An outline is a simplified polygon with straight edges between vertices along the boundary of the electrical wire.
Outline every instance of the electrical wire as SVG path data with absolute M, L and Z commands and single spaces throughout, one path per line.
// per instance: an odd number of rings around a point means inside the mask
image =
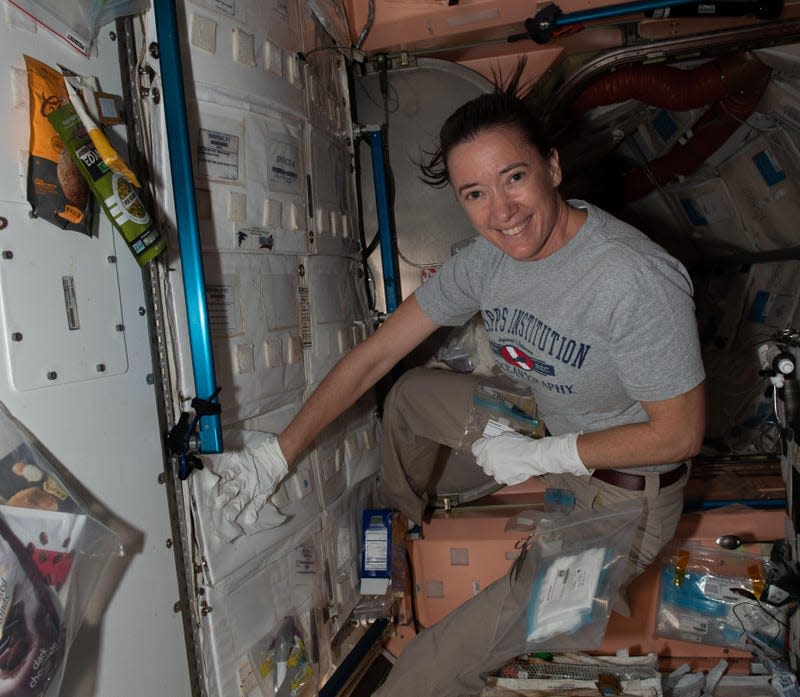
M 308 63 L 308 56 L 321 51 L 335 50 L 340 55 L 346 59 L 360 63 L 364 62 L 366 57 L 365 53 L 354 47 L 336 44 L 337 45 L 323 46 L 316 47 L 306 51 L 300 51 L 296 54 L 299 60 Z M 348 51 L 350 56 L 343 52 Z
M 411 266 L 416 268 L 423 269 L 435 268 L 436 269 L 441 268 L 445 262 L 435 262 L 419 263 L 411 260 L 406 257 L 401 251 L 398 245 L 398 256 L 402 261 Z
M 743 602 L 735 604 L 731 609 L 731 612 L 740 624 L 744 637 L 751 642 L 757 642 L 759 646 L 768 650 L 776 652 L 776 655 L 782 655 L 772 645 L 781 637 L 782 631 L 788 628 L 788 623 L 781 620 L 768 610 L 763 607 L 763 603 L 757 599 L 752 602 Z M 759 610 L 771 618 L 778 626 L 774 635 L 767 643 L 757 638 L 746 628 L 744 620 L 739 613 L 739 609 L 743 606 L 755 607 Z
M 367 37 L 374 23 L 375 13 L 375 0 L 369 0 L 368 5 L 368 14 L 366 22 L 354 45 L 355 48 L 360 49 Z M 342 4 L 346 7 L 346 3 Z
M 369 101 L 375 106 L 379 108 L 383 108 L 382 103 L 376 100 L 370 93 L 364 85 L 362 81 L 358 81 L 356 84 L 361 93 Z M 396 113 L 399 109 L 399 97 L 396 89 L 390 82 L 389 86 L 389 90 L 394 98 L 394 105 L 388 111 L 388 113 Z M 383 113 L 387 113 L 386 108 Z
M 723 100 L 719 103 L 721 108 L 730 119 L 737 122 L 746 127 L 753 133 L 755 133 L 763 137 L 771 144 L 782 150 L 786 147 L 786 146 L 773 137 L 770 131 L 759 129 L 748 120 L 750 119 L 743 119 L 739 116 L 730 112 Z M 780 125 L 780 122 L 776 122 L 776 125 Z

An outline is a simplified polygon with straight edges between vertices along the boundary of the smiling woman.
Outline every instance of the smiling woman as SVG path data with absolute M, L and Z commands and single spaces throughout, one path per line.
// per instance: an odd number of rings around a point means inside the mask
M 440 147 L 420 166 L 424 177 L 436 187 L 449 183 L 481 238 L 448 261 L 412 298 L 415 313 L 439 325 L 457 325 L 480 310 L 498 371 L 530 387 L 549 433 L 538 441 L 512 431 L 480 437 L 471 444 L 478 467 L 499 483 L 515 484 L 540 475 L 549 487 L 574 491 L 576 509 L 599 514 L 604 507 L 639 501 L 643 511 L 624 575 L 626 584 L 644 570 L 676 530 L 689 469 L 685 461 L 699 451 L 704 427 L 704 376 L 691 298 L 692 286 L 684 266 L 639 231 L 583 200 L 565 200 L 557 189 L 562 179 L 561 161 L 516 93 L 521 66 L 506 85 L 468 102 L 451 114 L 440 131 Z M 422 522 L 444 446 L 461 445 L 474 377 L 419 368 L 404 375 L 393 388 L 384 407 L 381 482 L 382 499 L 415 521 Z M 525 601 L 514 576 L 498 580 L 451 616 L 419 635 L 400 657 L 378 696 L 477 694 L 483 673 L 496 667 L 510 656 L 528 650 L 522 637 L 504 655 L 488 649 L 494 627 L 505 622 Z M 458 636 L 451 666 L 436 648 Z M 427 670 L 424 662 L 435 655 L 438 669 Z M 432 674 L 448 675 L 447 683 L 437 684 Z M 627 613 L 626 602 L 620 598 L 615 609 Z M 665 320 L 673 331 L 662 331 Z
M 480 96 L 457 109 L 446 121 L 440 130 L 440 148 L 420 165 L 424 180 L 435 186 L 451 185 L 477 232 L 512 258 L 521 261 L 541 259 L 563 247 L 576 234 L 586 218 L 585 212 L 566 203 L 558 191 L 562 176 L 558 153 L 550 144 L 539 122 L 524 104 L 525 89 L 518 95 L 525 62 L 521 60 L 503 89 Z
M 553 149 L 545 159 L 516 125 L 490 127 L 453 147 L 447 156 L 448 170 L 452 186 L 477 232 L 510 257 L 518 261 L 530 261 L 547 257 L 562 247 L 574 237 L 586 218 L 586 212 L 568 205 L 556 189 L 562 180 L 558 153 Z
M 521 73 L 520 66 L 507 84 L 465 103 L 444 122 L 438 148 L 421 167 L 423 176 L 436 186 L 452 185 L 480 238 L 450 259 L 390 316 L 375 333 L 348 353 L 326 376 L 278 438 L 280 450 L 291 464 L 319 433 L 398 362 L 439 327 L 461 325 L 480 310 L 497 370 L 532 390 L 549 434 L 537 440 L 512 432 L 463 440 L 475 377 L 446 371 L 419 369 L 408 372 L 394 385 L 384 404 L 381 447 L 380 504 L 399 510 L 414 522 L 422 523 L 438 474 L 443 449 L 471 446 L 477 463 L 469 462 L 461 475 L 474 481 L 476 472 L 505 485 L 540 475 L 549 487 L 574 491 L 576 510 L 593 513 L 630 503 L 641 505 L 641 515 L 624 574 L 626 583 L 641 573 L 675 531 L 682 508 L 689 459 L 699 451 L 704 427 L 704 376 L 688 274 L 682 265 L 639 231 L 584 200 L 566 200 L 560 195 L 561 163 L 516 91 Z M 498 667 L 506 658 L 527 651 L 523 637 L 504 655 L 486 653 L 498 617 L 517 612 L 524 596 L 513 578 L 501 579 L 471 600 L 468 611 L 425 632 L 401 656 L 379 693 L 380 697 L 475 694 L 480 690 L 482 672 Z M 454 665 L 441 665 L 437 646 L 455 641 Z M 438 684 L 433 675 L 447 676 Z

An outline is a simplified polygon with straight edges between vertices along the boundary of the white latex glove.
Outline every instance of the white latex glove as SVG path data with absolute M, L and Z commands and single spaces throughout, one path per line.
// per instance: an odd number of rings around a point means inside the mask
M 258 465 L 259 479 L 261 483 L 258 493 L 269 496 L 273 493 L 277 485 L 288 473 L 288 464 L 277 440 L 277 436 L 270 434 L 266 434 L 266 438 L 260 443 L 250 448 L 250 450 Z
M 242 511 L 235 521 L 243 528 L 245 534 L 248 535 L 275 527 L 279 526 L 286 520 L 286 516 L 279 511 L 277 507 L 266 501 L 266 497 L 260 496 L 256 496 Z
M 224 539 L 231 541 L 242 534 L 249 534 L 280 525 L 286 518 L 276 507 L 268 502 L 280 482 L 288 473 L 288 465 L 274 434 L 253 432 L 241 432 L 243 443 L 239 448 L 208 458 L 210 469 L 220 478 L 212 495 L 211 517 L 218 532 Z
M 500 483 L 510 485 L 518 484 L 533 476 L 549 473 L 571 473 L 577 475 L 590 475 L 591 471 L 582 463 L 577 450 L 577 439 L 579 434 L 571 434 L 534 439 L 522 435 L 512 431 L 495 436 L 483 437 L 475 441 L 472 446 L 472 451 L 483 471 Z

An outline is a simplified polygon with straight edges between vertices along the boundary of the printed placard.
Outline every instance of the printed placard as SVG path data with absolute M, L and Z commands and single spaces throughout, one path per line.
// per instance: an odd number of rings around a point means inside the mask
M 268 144 L 268 178 L 269 186 L 272 191 L 290 194 L 301 194 L 300 170 L 301 166 L 299 142 L 284 136 L 280 138 L 271 135 Z
M 200 128 L 197 156 L 198 174 L 208 179 L 236 182 L 240 180 L 240 165 L 239 160 L 241 140 L 239 135 L 204 128 Z
M 224 336 L 233 336 L 243 333 L 240 305 L 239 301 L 238 284 L 234 278 L 227 277 L 221 284 L 206 284 L 206 299 L 208 310 L 209 326 L 212 334 Z

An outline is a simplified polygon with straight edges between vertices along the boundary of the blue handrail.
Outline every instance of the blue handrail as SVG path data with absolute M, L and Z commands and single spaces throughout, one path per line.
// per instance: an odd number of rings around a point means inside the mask
M 216 393 L 217 388 L 205 291 L 205 279 L 203 270 L 190 144 L 188 131 L 176 8 L 174 0 L 153 0 L 159 46 L 163 100 L 182 272 L 195 386 L 198 398 L 208 400 Z M 222 453 L 221 419 L 218 414 L 199 416 L 199 451 L 206 453 Z
M 371 149 L 376 206 L 379 228 L 379 236 L 386 307 L 387 314 L 391 314 L 399 305 L 399 291 L 393 244 L 392 223 L 384 158 L 384 142 L 381 128 L 377 126 L 365 126 L 364 134 Z
M 603 18 L 641 12 L 694 3 L 698 0 L 641 0 L 639 1 L 596 8 L 588 10 L 563 14 L 555 19 L 554 24 L 558 26 L 563 26 L 590 21 Z

